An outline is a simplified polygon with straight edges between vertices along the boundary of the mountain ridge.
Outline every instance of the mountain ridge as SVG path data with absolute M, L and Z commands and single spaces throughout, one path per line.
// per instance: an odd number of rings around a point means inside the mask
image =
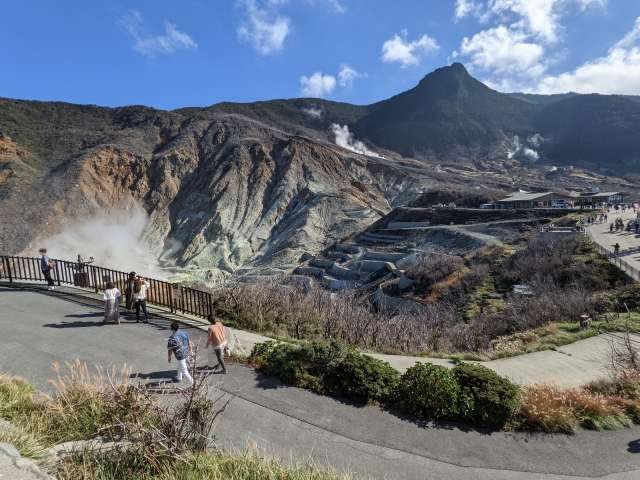
M 470 189 L 505 193 L 518 188 L 632 188 L 634 172 L 640 171 L 635 155 L 638 146 L 635 138 L 625 139 L 640 120 L 640 102 L 619 97 L 608 111 L 609 98 L 571 97 L 539 106 L 492 90 L 470 76 L 460 63 L 434 71 L 412 89 L 377 104 L 360 106 L 320 99 L 288 99 L 238 104 L 225 102 L 206 107 L 189 107 L 169 111 L 142 106 L 104 107 L 66 103 L 0 99 L 0 244 L 11 253 L 31 252 L 44 240 L 84 219 L 139 205 L 147 214 L 146 240 L 157 259 L 216 275 L 247 269 L 255 271 L 286 271 L 302 257 L 367 227 L 394 207 L 408 203 L 423 192 L 439 188 Z M 574 164 L 577 169 L 550 173 L 542 165 Z M 615 148 L 618 157 L 600 159 L 601 150 Z M 603 131 L 611 141 L 597 141 Z

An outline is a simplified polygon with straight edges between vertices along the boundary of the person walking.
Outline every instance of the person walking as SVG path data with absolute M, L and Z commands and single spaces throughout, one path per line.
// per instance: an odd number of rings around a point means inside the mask
M 618 256 L 620 250 L 620 246 L 619 243 L 617 243 L 613 245 L 614 249 L 614 255 L 617 256 Z
M 40 268 L 43 275 L 47 282 L 49 291 L 55 289 L 55 283 L 51 276 L 51 269 L 55 266 L 55 262 L 47 255 L 47 249 L 42 247 L 39 251 L 41 256 L 40 261 Z
M 127 310 L 132 310 L 134 301 L 133 295 L 134 293 L 134 285 L 136 277 L 136 272 L 130 272 L 128 275 L 125 286 L 125 306 Z
M 112 281 L 106 282 L 106 288 L 103 294 L 103 296 L 105 303 L 104 323 L 115 323 L 120 324 L 119 313 L 119 308 L 121 293 Z
M 178 322 L 173 322 L 170 326 L 172 333 L 167 342 L 168 357 L 168 361 L 170 364 L 173 355 L 177 362 L 177 368 L 175 380 L 173 381 L 177 383 L 182 381 L 183 375 L 191 385 L 193 383 L 193 379 L 189 371 L 187 362 L 192 353 L 192 344 L 188 335 L 185 331 L 180 330 Z
M 612 223 L 614 222 L 610 223 L 610 233 L 613 233 L 614 229 L 614 223 Z
M 137 324 L 140 320 L 140 311 L 142 308 L 144 315 L 144 323 L 148 323 L 147 298 L 147 291 L 149 288 L 149 284 L 144 277 L 138 275 L 135 279 L 133 287 L 133 296 L 135 305 L 136 317 Z
M 222 374 L 226 374 L 227 372 L 226 366 L 224 360 L 224 351 L 227 346 L 227 342 L 224 325 L 219 321 L 216 318 L 213 314 L 210 314 L 208 318 L 211 325 L 208 328 L 208 337 L 206 347 L 207 348 L 211 347 L 218 363 L 212 367 L 213 372 L 219 367 L 221 367 Z

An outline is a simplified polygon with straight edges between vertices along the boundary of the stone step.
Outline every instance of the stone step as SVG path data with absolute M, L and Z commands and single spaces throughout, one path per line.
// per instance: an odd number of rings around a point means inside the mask
M 366 251 L 360 259 L 367 260 L 377 260 L 393 262 L 397 261 L 407 256 L 407 253 L 403 252 L 388 252 L 370 251 Z
M 365 242 L 376 244 L 393 244 L 402 241 L 404 237 L 397 236 L 385 235 L 370 233 L 364 233 L 359 238 L 360 241 Z
M 321 268 L 315 267 L 310 267 L 298 267 L 292 272 L 296 275 L 301 275 L 313 277 L 321 279 L 325 274 L 325 270 Z
M 333 248 L 333 250 L 350 254 L 356 254 L 360 253 L 363 249 L 359 246 L 354 244 L 336 244 Z

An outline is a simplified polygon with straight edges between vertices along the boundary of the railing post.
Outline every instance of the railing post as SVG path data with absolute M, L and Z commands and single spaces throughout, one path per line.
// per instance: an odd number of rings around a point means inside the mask
M 58 262 L 57 259 L 54 263 L 55 267 L 55 271 L 56 275 L 57 283 L 58 286 L 61 286 L 61 283 L 59 270 L 58 266 Z
M 3 257 L 3 263 L 5 264 L 5 268 L 8 275 L 9 281 L 11 283 L 13 283 L 11 267 L 11 263 L 8 257 L 4 256 Z
M 98 284 L 96 274 L 96 269 L 94 266 L 90 266 L 94 283 L 95 293 L 97 293 L 99 292 L 98 288 Z

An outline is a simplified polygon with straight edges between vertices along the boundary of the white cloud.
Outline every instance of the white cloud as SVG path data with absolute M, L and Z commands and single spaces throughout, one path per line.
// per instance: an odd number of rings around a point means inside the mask
M 605 9 L 608 0 L 457 0 L 455 6 L 455 15 L 457 19 L 472 16 L 482 23 L 494 20 L 494 25 L 481 31 L 470 37 L 464 38 L 459 49 L 454 52 L 454 57 L 459 56 L 470 63 L 471 69 L 489 85 L 500 90 L 534 90 L 539 81 L 564 54 L 564 50 L 557 45 L 563 40 L 564 30 L 561 20 L 572 11 L 582 12 L 593 7 Z
M 342 0 L 324 0 L 331 10 L 337 13 L 341 14 L 346 12 L 347 8 Z
M 334 89 L 336 85 L 336 78 L 331 75 L 326 75 L 321 72 L 316 72 L 309 76 L 303 76 L 300 78 L 301 92 L 304 96 L 321 98 L 331 93 Z
M 494 74 L 520 74 L 524 72 L 533 76 L 542 74 L 545 68 L 543 62 L 544 48 L 538 44 L 527 41 L 527 36 L 521 32 L 501 25 L 494 28 L 482 31 L 469 38 L 464 37 L 460 49 L 460 53 L 469 56 L 472 66 L 491 71 Z
M 120 19 L 119 23 L 129 34 L 134 39 L 133 49 L 144 55 L 153 57 L 159 54 L 171 54 L 178 50 L 185 49 L 195 49 L 199 46 L 188 34 L 179 30 L 174 23 L 165 22 L 165 31 L 164 35 L 151 35 L 146 33 L 145 23 L 141 13 L 135 10 L 130 10 Z
M 246 17 L 243 23 L 238 27 L 237 32 L 240 39 L 251 44 L 256 51 L 262 55 L 270 55 L 278 52 L 282 50 L 286 39 L 290 33 L 290 28 L 291 22 L 289 18 L 278 13 L 274 8 L 286 3 L 282 0 L 269 0 L 265 7 L 261 7 L 256 0 L 243 0 L 240 4 L 244 7 Z
M 561 18 L 569 12 L 571 6 L 577 6 L 582 12 L 591 7 L 605 8 L 608 0 L 484 0 L 457 0 L 455 6 L 455 15 L 457 19 L 473 16 L 482 22 L 486 22 L 491 18 L 498 18 L 500 22 L 514 29 L 520 29 L 535 37 L 540 41 L 549 44 L 555 43 L 559 40 L 562 29 Z
M 481 16 L 482 8 L 482 4 L 477 2 L 476 0 L 456 0 L 455 9 L 455 15 L 456 19 L 461 19 L 468 16 L 472 15 L 477 17 Z
M 640 17 L 638 17 L 632 30 L 619 41 L 611 47 L 605 56 L 587 62 L 572 71 L 554 75 L 546 76 L 542 78 L 534 90 L 540 93 L 562 93 L 572 91 L 580 93 L 636 94 L 640 94 Z
M 338 73 L 338 82 L 341 87 L 352 87 L 355 80 L 360 77 L 365 76 L 364 75 L 346 64 L 343 64 L 340 69 Z
M 414 41 L 409 41 L 407 37 L 407 30 L 402 30 L 400 34 L 396 34 L 391 38 L 384 42 L 382 48 L 382 61 L 388 63 L 395 62 L 400 63 L 402 68 L 418 65 L 422 56 L 438 50 L 439 46 L 436 40 L 426 34 Z

